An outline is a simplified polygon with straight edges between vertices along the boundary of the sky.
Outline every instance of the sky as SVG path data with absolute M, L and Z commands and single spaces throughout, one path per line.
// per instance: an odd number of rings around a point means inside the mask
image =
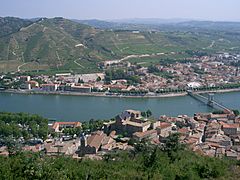
M 240 21 L 240 15 L 239 11 L 240 5 L 240 0 L 0 0 L 0 16 L 4 17 L 7 16 L 12 16 L 24 18 L 47 17 L 63 17 L 71 19 L 102 19 L 100 20 L 119 19 L 144 18 L 176 19 L 210 20 L 219 21 Z

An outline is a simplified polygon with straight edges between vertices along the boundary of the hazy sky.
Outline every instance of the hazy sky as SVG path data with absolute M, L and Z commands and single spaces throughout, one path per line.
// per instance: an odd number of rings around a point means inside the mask
M 240 21 L 240 0 L 0 0 L 0 16 L 14 16 L 27 18 L 40 17 L 54 17 L 59 16 L 68 18 L 83 19 L 115 19 L 138 18 L 161 18 L 165 19 L 178 18 L 196 19 L 205 20 L 225 20 Z

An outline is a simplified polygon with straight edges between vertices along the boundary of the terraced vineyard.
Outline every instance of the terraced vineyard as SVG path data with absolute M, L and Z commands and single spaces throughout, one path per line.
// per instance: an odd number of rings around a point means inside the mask
M 1 18 L 0 37 L 0 72 L 17 71 L 39 71 L 48 73 L 51 72 L 76 72 L 80 73 L 91 72 L 96 72 L 100 70 L 96 67 L 100 61 L 119 59 L 132 54 L 137 55 L 163 53 L 169 53 L 168 58 L 180 58 L 189 57 L 188 55 L 181 53 L 181 56 L 171 55 L 171 52 L 183 52 L 187 50 L 194 50 L 212 53 L 219 51 L 239 51 L 240 43 L 240 35 L 238 32 L 234 33 L 230 32 L 212 30 L 198 31 L 145 31 L 115 30 L 106 30 L 96 29 L 87 25 L 80 24 L 66 19 L 59 18 L 48 19 L 44 18 L 33 22 L 31 21 L 13 18 Z M 151 58 L 132 59 L 132 62 L 155 63 L 162 59 L 167 59 L 163 55 Z

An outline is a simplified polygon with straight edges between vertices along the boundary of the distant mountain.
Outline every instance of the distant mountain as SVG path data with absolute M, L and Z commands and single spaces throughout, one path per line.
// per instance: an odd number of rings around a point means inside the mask
M 92 26 L 99 29 L 103 29 L 124 30 L 134 30 L 147 31 L 151 30 L 162 31 L 199 31 L 204 30 L 204 31 L 208 30 L 225 31 L 240 31 L 240 22 L 221 22 L 215 21 L 217 22 L 211 21 L 197 21 L 186 19 L 156 19 L 158 18 L 141 19 L 135 18 L 137 19 L 130 19 L 110 20 L 104 21 L 95 19 L 91 20 L 72 20 L 75 22 Z
M 118 23 L 104 21 L 95 19 L 85 20 L 80 20 L 72 19 L 72 21 L 82 24 L 85 24 L 96 28 L 105 29 L 110 29 L 114 27 L 115 25 L 116 27 Z
M 216 30 L 233 31 L 240 31 L 240 22 L 231 22 L 211 21 L 188 21 L 186 22 L 182 22 L 177 24 L 178 26 L 183 27 L 199 28 L 212 30 Z
M 111 20 L 108 21 L 112 22 L 120 23 L 137 24 L 153 25 L 168 24 L 174 24 L 182 22 L 187 22 L 191 20 L 187 19 L 167 19 L 151 18 L 134 18 L 132 19 L 123 19 Z

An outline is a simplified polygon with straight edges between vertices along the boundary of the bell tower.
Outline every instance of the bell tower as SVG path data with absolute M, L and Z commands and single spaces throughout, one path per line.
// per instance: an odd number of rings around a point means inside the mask
M 87 145 L 87 140 L 86 135 L 85 137 L 83 133 L 80 138 L 80 146 L 82 147 L 86 147 Z

